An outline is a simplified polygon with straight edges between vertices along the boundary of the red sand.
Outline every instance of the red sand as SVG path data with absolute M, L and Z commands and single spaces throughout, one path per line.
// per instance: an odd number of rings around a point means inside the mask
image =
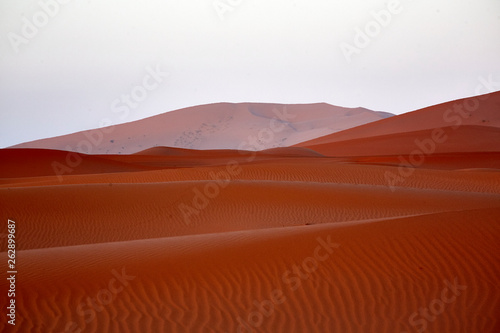
M 314 139 L 298 144 L 300 146 L 308 146 L 363 138 L 376 137 L 392 134 L 426 130 L 453 126 L 455 131 L 460 131 L 461 127 L 471 126 L 500 127 L 500 91 L 475 98 L 468 98 L 436 105 L 412 112 L 374 122 L 322 137 Z
M 68 152 L 31 149 L 0 149 L 0 214 L 5 235 L 7 218 L 17 221 L 16 327 L 10 326 L 4 314 L 0 322 L 1 332 L 381 332 L 498 332 L 500 291 L 500 153 L 497 127 L 472 124 L 447 132 L 449 136 L 417 165 L 411 164 L 416 139 L 425 140 L 434 128 L 446 128 L 432 119 L 430 108 L 413 113 L 414 120 L 398 127 L 398 132 L 387 132 L 386 121 L 395 121 L 396 116 L 373 124 L 374 138 L 351 136 L 342 143 L 325 137 L 298 147 L 273 149 L 256 153 L 231 150 L 200 151 L 158 147 L 130 155 L 70 155 L 81 163 L 67 166 Z M 72 169 L 58 176 L 54 174 L 53 161 Z M 494 115 L 484 103 L 475 115 Z M 1 268 L 7 272 L 7 252 L 2 252 Z M 1 279 L 0 290 L 8 291 L 7 280 Z M 1 297 L 0 308 L 6 309 L 7 297 Z M 8 245 L 5 236 L 0 238 L 2 250 Z M 429 128 L 415 128 L 416 119 Z

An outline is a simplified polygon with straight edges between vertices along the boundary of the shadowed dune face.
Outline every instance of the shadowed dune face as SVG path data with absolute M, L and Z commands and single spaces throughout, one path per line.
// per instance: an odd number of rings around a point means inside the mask
M 4 178 L 20 177 L 53 176 L 60 168 L 71 168 L 71 174 L 88 174 L 111 173 L 127 171 L 139 171 L 148 170 L 148 168 L 138 165 L 105 159 L 94 156 L 76 153 L 69 153 L 65 151 L 46 150 L 38 149 L 2 149 L 0 152 L 0 160 L 6 162 L 0 164 L 0 175 Z
M 325 143 L 330 143 L 365 138 L 377 137 L 401 133 L 415 132 L 420 131 L 451 127 L 458 131 L 461 127 L 476 126 L 500 128 L 500 92 L 449 102 L 393 117 L 336 133 L 297 144 L 300 146 L 313 146 Z
M 304 146 L 310 149 L 327 156 L 369 156 L 392 155 L 408 155 L 415 151 L 426 156 L 431 156 L 435 154 L 451 153 L 486 152 L 498 152 L 500 145 L 500 128 L 479 126 L 462 126 L 458 128 L 447 127 L 411 132 L 403 132 L 394 134 L 390 134 L 366 138 L 359 138 L 343 141 L 339 141 L 327 143 L 310 145 Z
M 192 149 L 231 149 L 262 150 L 277 147 L 289 146 L 307 140 L 392 116 L 390 113 L 376 112 L 361 108 L 343 108 L 323 103 L 315 104 L 294 105 L 255 103 L 218 103 L 179 110 L 129 123 L 47 139 L 39 140 L 14 146 L 13 148 L 38 148 L 67 150 L 84 153 L 97 154 L 126 154 L 135 153 L 156 146 L 163 146 Z
M 0 321 L 0 332 L 432 332 L 498 332 L 500 290 L 500 158 L 498 127 L 472 123 L 454 128 L 435 121 L 435 114 L 425 109 L 396 131 L 387 131 L 386 121 L 399 122 L 395 116 L 372 124 L 374 136 L 356 136 L 356 128 L 341 133 L 341 142 L 328 136 L 293 147 L 280 147 L 257 152 L 231 149 L 197 150 L 167 147 L 150 147 L 134 154 L 89 155 L 42 149 L 0 149 L 0 219 L 16 221 L 16 326 L 8 325 L 6 315 Z M 272 107 L 251 109 L 252 117 L 270 120 Z M 9 232 L 5 222 L 0 230 L 0 247 L 7 249 Z M 7 272 L 8 252 L 2 252 L 1 268 Z M 0 289 L 6 291 L 11 287 L 9 280 L 1 279 Z M 0 308 L 7 309 L 9 299 L 0 297 Z M 59 174 L 53 165 L 71 168 Z M 295 119 L 297 128 L 311 120 Z M 476 115 L 494 115 L 478 108 Z M 317 116 L 329 115 L 327 106 Z M 414 122 L 431 127 L 416 128 Z M 365 111 L 353 110 L 354 115 Z

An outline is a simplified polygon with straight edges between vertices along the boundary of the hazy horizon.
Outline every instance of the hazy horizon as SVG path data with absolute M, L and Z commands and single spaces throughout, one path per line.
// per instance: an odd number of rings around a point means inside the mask
M 261 102 L 243 101 L 241 102 L 217 102 L 204 104 L 192 105 L 173 110 L 170 110 L 163 112 L 164 113 L 191 108 L 194 107 L 213 104 L 222 104 L 226 103 L 237 104 L 243 104 L 247 103 L 256 104 L 286 104 L 288 103 L 270 102 Z M 0 147 L 0 149 L 18 145 L 23 143 L 56 137 L 61 136 L 72 134 L 80 132 L 99 128 L 99 126 L 94 127 L 82 129 L 81 130 L 64 133 L 59 134 L 47 137 L 43 137 L 17 143 L 4 147 Z M 345 108 L 362 108 L 377 112 L 389 113 L 395 116 L 419 110 L 420 108 L 416 110 L 412 110 L 398 114 L 393 113 L 385 111 L 377 110 L 370 109 L 362 106 L 353 106 Z M 160 113 L 155 115 L 151 115 L 146 117 L 127 121 L 121 122 L 112 123 L 112 125 L 117 125 L 134 122 L 140 120 L 156 116 L 162 114 Z M 310 103 L 293 103 L 299 105 L 309 105 L 325 103 L 331 105 L 342 107 L 345 107 L 340 105 L 336 105 L 324 102 L 314 102 Z M 435 105 L 445 103 L 451 101 L 444 101 L 444 102 L 431 105 L 428 107 Z M 108 117 L 100 119 L 103 120 L 108 120 Z M 468 95 L 463 98 L 469 97 Z M 424 108 L 429 106 L 425 106 Z M 290 105 L 290 103 L 287 104 Z
M 437 1 L 379 0 L 368 3 L 358 0 L 308 2 L 304 0 L 284 1 L 204 0 L 183 1 L 177 0 L 137 3 L 132 1 L 82 2 L 65 0 L 19 1 L 8 0 L 0 3 L 0 111 L 0 148 L 34 140 L 96 128 L 102 125 L 128 122 L 187 107 L 222 102 L 238 103 L 242 102 L 292 104 L 326 103 L 344 107 L 362 107 L 372 110 L 400 114 L 453 100 L 500 90 L 500 44 L 496 41 L 500 31 L 500 2 L 495 0 L 463 1 L 441 0 Z

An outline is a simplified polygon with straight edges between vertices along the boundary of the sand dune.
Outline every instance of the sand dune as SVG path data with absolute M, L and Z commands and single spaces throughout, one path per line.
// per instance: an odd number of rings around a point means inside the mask
M 24 221 L 25 232 L 19 236 L 18 250 L 52 247 L 187 235 L 311 224 L 316 224 L 398 217 L 457 210 L 495 207 L 499 205 L 500 195 L 439 190 L 427 190 L 399 189 L 396 198 L 388 186 L 330 184 L 300 182 L 238 181 L 234 180 L 213 199 L 204 190 L 210 182 L 205 181 L 159 184 L 114 184 L 44 187 L 30 188 L 13 188 L 2 193 L 2 205 L 12 215 Z M 33 212 L 47 210 L 53 213 L 37 216 L 25 210 L 27 204 Z
M 86 332 L 273 332 L 392 332 L 415 331 L 426 328 L 430 332 L 451 332 L 457 330 L 457 324 L 464 331 L 494 332 L 498 325 L 498 314 L 493 305 L 498 303 L 499 268 L 498 263 L 499 209 L 460 211 L 357 224 L 330 224 L 225 233 L 22 251 L 26 272 L 20 285 L 19 310 L 22 315 L 18 327 L 29 327 L 32 332 L 58 332 L 82 330 Z M 437 308 L 428 320 L 418 309 Z M 97 299 L 103 299 L 106 305 L 101 305 Z
M 312 146 L 326 143 L 330 143 L 364 138 L 377 137 L 391 134 L 413 132 L 448 127 L 452 126 L 455 132 L 460 132 L 461 127 L 473 126 L 500 127 L 500 114 L 498 110 L 500 107 L 500 92 L 497 92 L 472 98 L 468 98 L 449 102 L 437 105 L 396 116 L 342 131 L 311 140 L 298 144 L 298 146 Z
M 454 128 L 439 121 L 439 113 L 454 103 L 419 110 L 407 116 L 394 117 L 290 147 L 280 147 L 256 152 L 236 149 L 197 150 L 174 147 L 145 147 L 130 154 L 79 154 L 58 150 L 18 148 L 0 150 L 0 219 L 16 221 L 16 326 L 11 326 L 5 314 L 0 321 L 0 332 L 301 332 L 474 332 L 495 333 L 499 331 L 500 273 L 500 136 L 495 109 L 499 94 L 491 94 L 468 122 Z M 331 115 L 329 106 L 318 107 L 314 117 L 302 114 L 295 121 L 296 139 L 304 135 L 313 122 Z M 273 107 L 245 105 L 243 114 L 269 120 Z M 7 248 L 7 225 L 3 222 L 0 237 L 2 251 Z M 1 252 L 1 270 L 8 271 L 7 252 Z M 348 117 L 365 116 L 366 110 L 352 110 Z M 0 281 L 0 290 L 12 288 L 6 278 Z M 8 297 L 0 297 L 0 308 L 7 309 Z M 421 161 L 417 162 L 416 148 L 422 150 Z M 429 142 L 444 135 L 447 140 Z M 477 122 L 485 116 L 486 124 Z
M 334 106 L 325 103 L 296 105 L 256 103 L 220 103 L 193 107 L 174 111 L 129 123 L 20 144 L 11 148 L 38 148 L 66 150 L 94 154 L 125 154 L 134 153 L 157 146 L 163 146 L 194 149 L 235 149 L 260 150 L 291 145 L 363 124 L 393 116 L 389 113 L 372 111 L 362 108 L 346 108 Z
M 0 160 L 7 161 L 0 164 L 0 178 L 28 177 L 47 176 L 51 176 L 56 175 L 58 171 L 64 174 L 87 174 L 110 173 L 129 171 L 140 171 L 149 169 L 144 166 L 105 159 L 95 156 L 76 153 L 70 153 L 63 151 L 36 149 L 0 149 Z M 71 168 L 71 172 L 67 171 Z
M 483 152 L 463 153 L 459 152 L 457 153 L 435 153 L 431 155 L 427 155 L 420 167 L 428 169 L 445 170 L 484 171 L 498 172 L 500 169 L 500 152 Z M 385 156 L 367 156 L 353 157 L 352 161 L 356 163 L 363 164 L 393 166 L 398 166 L 402 164 L 401 156 L 393 155 L 387 155 Z
M 451 127 L 447 127 L 411 132 L 407 132 L 364 138 L 318 144 L 306 145 L 305 147 L 318 152 L 324 155 L 333 156 L 366 156 L 389 155 L 409 155 L 413 152 L 426 156 L 436 154 L 463 152 L 496 152 L 500 151 L 500 128 L 495 127 L 477 126 L 463 126 L 457 129 Z

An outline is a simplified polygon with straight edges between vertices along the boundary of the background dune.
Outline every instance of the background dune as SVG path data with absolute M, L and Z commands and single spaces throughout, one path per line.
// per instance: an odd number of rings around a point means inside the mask
M 193 107 L 174 111 L 133 122 L 95 130 L 29 142 L 13 146 L 13 148 L 40 148 L 65 150 L 96 154 L 134 153 L 156 146 L 164 146 L 193 149 L 235 149 L 260 150 L 291 145 L 370 122 L 393 116 L 391 113 L 371 111 L 363 108 L 346 108 L 334 106 L 325 103 L 294 105 L 257 103 L 219 103 Z

